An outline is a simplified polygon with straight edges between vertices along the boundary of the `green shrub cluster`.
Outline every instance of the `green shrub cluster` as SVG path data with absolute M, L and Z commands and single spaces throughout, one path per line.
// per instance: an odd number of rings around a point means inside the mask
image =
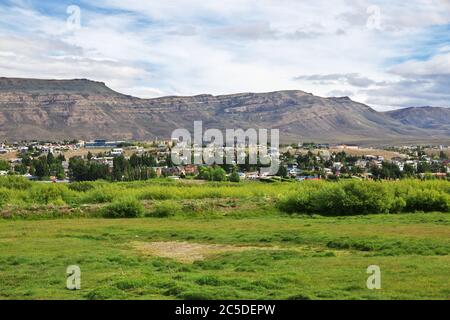
M 19 190 L 25 190 L 31 188 L 32 184 L 29 180 L 23 177 L 13 176 L 6 176 L 0 178 L 0 188 L 14 189 Z
M 39 204 L 46 205 L 50 204 L 55 205 L 64 205 L 68 203 L 72 203 L 77 195 L 76 192 L 69 190 L 66 185 L 60 185 L 47 183 L 45 184 L 35 185 L 29 190 L 28 195 L 28 202 L 32 204 Z
M 211 181 L 226 181 L 227 179 L 226 173 L 225 170 L 220 167 L 200 167 L 199 170 L 198 178 L 201 179 Z
M 280 198 L 277 204 L 282 211 L 290 213 L 302 213 L 328 215 L 346 215 L 392 213 L 422 211 L 426 212 L 437 211 L 450 212 L 450 191 L 448 182 L 434 181 L 427 181 L 405 180 L 394 182 L 350 181 L 343 181 L 335 183 L 319 182 L 306 182 L 294 191 Z
M 74 191 L 81 192 L 86 192 L 91 190 L 95 188 L 94 184 L 89 182 L 75 182 L 68 185 L 68 188 Z
M 257 204 L 262 202 L 269 203 L 276 201 L 278 208 L 285 212 L 330 215 L 349 215 L 422 211 L 427 212 L 433 211 L 444 212 L 450 211 L 450 182 L 439 180 L 366 181 L 342 180 L 337 182 L 321 181 L 307 181 L 299 183 L 274 182 L 269 184 L 254 182 L 233 183 L 229 182 L 176 182 L 169 180 L 163 180 L 112 183 L 107 181 L 81 182 L 66 184 L 55 184 L 29 181 L 19 177 L 0 177 L 0 206 L 10 205 L 21 208 L 30 208 L 36 206 L 69 206 L 76 207 L 88 204 L 101 204 L 118 203 L 124 200 L 159 202 L 150 214 L 154 216 L 169 216 L 179 211 L 194 212 L 203 211 L 207 209 L 186 210 L 182 205 L 182 201 L 210 200 L 215 199 L 221 203 L 240 199 Z M 215 210 L 212 206 L 209 210 Z
M 10 190 L 9 190 L 5 188 L 0 188 L 0 208 L 1 208 L 9 201 L 10 197 Z
M 153 217 L 163 218 L 173 216 L 180 212 L 182 209 L 181 205 L 175 202 L 169 201 L 162 201 L 164 202 L 157 203 L 149 214 L 148 216 Z
M 119 201 L 115 202 L 103 208 L 103 212 L 102 213 L 103 217 L 110 218 L 134 218 L 141 217 L 144 212 L 144 208 L 142 204 L 136 200 L 132 199 L 125 199 L 127 200 Z

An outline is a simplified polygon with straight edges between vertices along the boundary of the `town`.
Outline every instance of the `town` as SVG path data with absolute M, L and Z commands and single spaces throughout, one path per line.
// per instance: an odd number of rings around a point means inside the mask
M 32 180 L 51 182 L 92 181 L 101 179 L 113 181 L 124 181 L 145 180 L 158 177 L 165 177 L 173 179 L 195 179 L 216 181 L 267 180 L 315 180 L 360 179 L 377 180 L 382 179 L 391 180 L 407 178 L 436 179 L 450 179 L 450 146 L 438 145 L 397 146 L 377 149 L 343 144 L 339 145 L 319 144 L 310 142 L 279 146 L 279 150 L 270 149 L 265 151 L 266 156 L 275 153 L 280 160 L 279 172 L 273 177 L 261 171 L 263 160 L 253 165 L 247 162 L 243 164 L 234 162 L 230 164 L 215 163 L 211 165 L 196 165 L 186 158 L 181 165 L 175 165 L 172 160 L 172 149 L 179 142 L 172 140 L 157 140 L 145 142 L 113 141 L 99 139 L 91 141 L 40 142 L 4 143 L 0 144 L 0 175 L 20 175 Z M 248 148 L 237 146 L 232 151 L 248 161 Z M 228 147 L 214 147 L 212 152 L 223 151 Z

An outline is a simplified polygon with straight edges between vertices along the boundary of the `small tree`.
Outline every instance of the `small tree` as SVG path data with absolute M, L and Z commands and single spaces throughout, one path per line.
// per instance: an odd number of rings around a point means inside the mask
M 226 181 L 226 172 L 221 167 L 217 167 L 212 170 L 212 174 L 211 176 L 213 181 Z
M 8 162 L 3 160 L 0 160 L 0 170 L 5 171 L 9 170 L 10 168 L 10 166 Z
M 210 168 L 202 167 L 199 168 L 199 173 L 197 177 L 199 179 L 207 180 L 211 180 L 211 177 Z
M 25 175 L 28 171 L 28 169 L 26 165 L 22 164 L 18 165 L 17 164 L 14 168 L 14 171 L 17 173 L 21 175 Z
M 288 174 L 287 169 L 286 167 L 282 165 L 282 167 L 281 165 L 278 171 L 277 176 L 283 177 L 283 178 L 287 177 Z
M 117 181 L 121 181 L 124 174 L 128 165 L 128 161 L 125 159 L 123 155 L 120 156 L 113 159 L 113 178 Z
M 32 161 L 31 157 L 27 154 L 26 154 L 22 156 L 22 164 L 26 166 L 30 166 L 32 162 Z
M 47 161 L 47 165 L 50 166 L 55 163 L 55 159 L 54 155 L 50 152 L 49 152 L 46 159 Z
M 232 170 L 234 171 L 230 174 L 229 180 L 232 182 L 236 182 L 236 183 L 240 182 L 240 177 L 236 170 Z
M 46 158 L 45 156 L 38 159 L 33 160 L 33 164 L 35 171 L 35 175 L 39 177 L 40 179 L 51 176 L 50 175 L 50 172 L 49 167 L 47 163 L 47 156 Z
M 157 176 L 157 174 L 154 168 L 150 168 L 149 178 L 152 179 L 156 178 Z
M 66 159 L 64 155 L 65 154 L 60 153 L 57 158 L 57 160 L 61 163 L 66 161 Z

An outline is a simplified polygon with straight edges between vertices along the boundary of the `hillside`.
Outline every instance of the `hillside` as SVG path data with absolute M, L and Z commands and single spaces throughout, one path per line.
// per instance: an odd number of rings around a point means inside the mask
M 393 141 L 442 140 L 448 137 L 440 130 L 433 131 L 428 128 L 419 128 L 408 123 L 403 123 L 391 114 L 377 112 L 363 104 L 355 102 L 346 97 L 338 98 L 324 98 L 300 91 L 282 91 L 266 93 L 246 93 L 220 96 L 202 95 L 187 97 L 167 97 L 152 99 L 141 99 L 120 94 L 108 88 L 105 84 L 84 79 L 72 80 L 45 80 L 0 78 L 0 139 L 16 140 L 45 139 L 90 139 L 102 137 L 108 139 L 133 139 L 170 138 L 171 132 L 178 127 L 191 129 L 195 120 L 203 120 L 205 128 L 278 128 L 283 142 L 313 140 L 319 142 L 330 142 L 389 143 Z
M 444 134 L 450 136 L 450 108 L 428 107 L 413 107 L 387 112 L 386 114 L 393 119 L 398 121 L 402 123 L 402 124 L 414 126 L 423 129 L 432 130 L 436 130 L 440 131 Z

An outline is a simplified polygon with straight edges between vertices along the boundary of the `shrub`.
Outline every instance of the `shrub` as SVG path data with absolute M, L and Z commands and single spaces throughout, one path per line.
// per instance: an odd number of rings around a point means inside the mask
M 334 184 L 328 185 L 320 192 L 316 195 L 312 197 L 313 204 L 312 205 L 316 212 L 321 213 L 330 213 L 342 215 L 388 213 L 394 200 L 393 196 L 387 191 L 386 187 L 382 183 L 374 182 L 357 182 L 354 181 L 342 184 Z
M 153 210 L 148 216 L 161 218 L 173 216 L 181 211 L 181 207 L 178 203 L 171 201 L 165 201 L 156 204 Z
M 161 200 L 172 199 L 176 198 L 178 193 L 179 193 L 179 189 L 177 188 L 173 188 L 167 187 L 165 188 L 158 187 L 154 188 L 148 188 L 137 197 L 141 200 Z
M 0 178 L 0 187 L 11 189 L 25 190 L 31 188 L 32 184 L 30 181 L 23 177 L 13 176 L 6 176 Z
M 86 182 L 73 182 L 75 183 L 70 183 L 68 186 L 69 189 L 74 191 L 81 192 L 86 192 L 90 190 L 94 189 L 94 185 L 92 183 Z
M 236 182 L 236 183 L 240 182 L 240 178 L 239 174 L 235 171 L 234 171 L 230 174 L 229 181 L 232 182 Z
M 196 213 L 202 213 L 209 212 L 213 211 L 214 207 L 214 203 L 213 203 L 209 201 L 200 201 L 196 200 L 194 201 L 190 201 L 183 203 L 182 208 L 183 212 Z
M 226 181 L 227 179 L 226 173 L 225 170 L 219 167 L 215 168 L 214 168 L 211 173 L 211 177 L 213 181 Z
M 103 214 L 102 212 L 103 217 L 110 218 L 134 218 L 142 216 L 144 212 L 144 208 L 142 204 L 136 200 L 132 199 L 129 199 L 118 202 L 115 202 L 103 208 Z
M 64 186 L 53 184 L 42 184 L 38 185 L 34 185 L 29 194 L 29 201 L 32 203 L 45 204 L 49 204 L 62 205 L 65 203 L 63 199 L 64 195 L 64 191 L 67 191 L 67 188 Z
M 10 197 L 10 191 L 4 188 L 0 189 L 0 208 L 1 208 L 9 201 Z
M 285 197 L 278 201 L 277 206 L 282 211 L 289 213 L 301 212 L 306 213 L 312 213 L 312 209 L 310 205 L 311 204 L 310 195 L 305 192 L 300 192 L 298 193 L 292 194 Z
M 197 177 L 200 179 L 212 181 L 226 181 L 227 179 L 226 173 L 224 169 L 220 167 L 210 167 L 206 168 L 204 167 L 200 167 L 199 169 L 199 173 Z
M 4 170 L 6 171 L 10 170 L 10 165 L 8 161 L 2 160 L 0 158 L 0 170 Z
M 90 190 L 85 192 L 81 199 L 80 198 L 81 203 L 107 203 L 124 196 L 123 190 L 112 185 L 108 185 L 104 186 L 103 185 Z
M 302 183 L 300 188 L 279 199 L 276 206 L 281 210 L 288 213 L 298 212 L 303 213 L 330 215 L 352 215 L 361 214 L 394 213 L 405 211 L 439 211 L 448 212 L 450 208 L 450 191 L 448 182 L 434 181 L 427 181 L 407 180 L 399 182 L 343 181 L 335 183 Z
M 406 210 L 411 211 L 441 211 L 445 212 L 449 211 L 450 207 L 450 196 L 442 192 L 435 190 L 420 190 L 415 189 L 410 191 L 406 196 L 405 194 L 406 206 Z

